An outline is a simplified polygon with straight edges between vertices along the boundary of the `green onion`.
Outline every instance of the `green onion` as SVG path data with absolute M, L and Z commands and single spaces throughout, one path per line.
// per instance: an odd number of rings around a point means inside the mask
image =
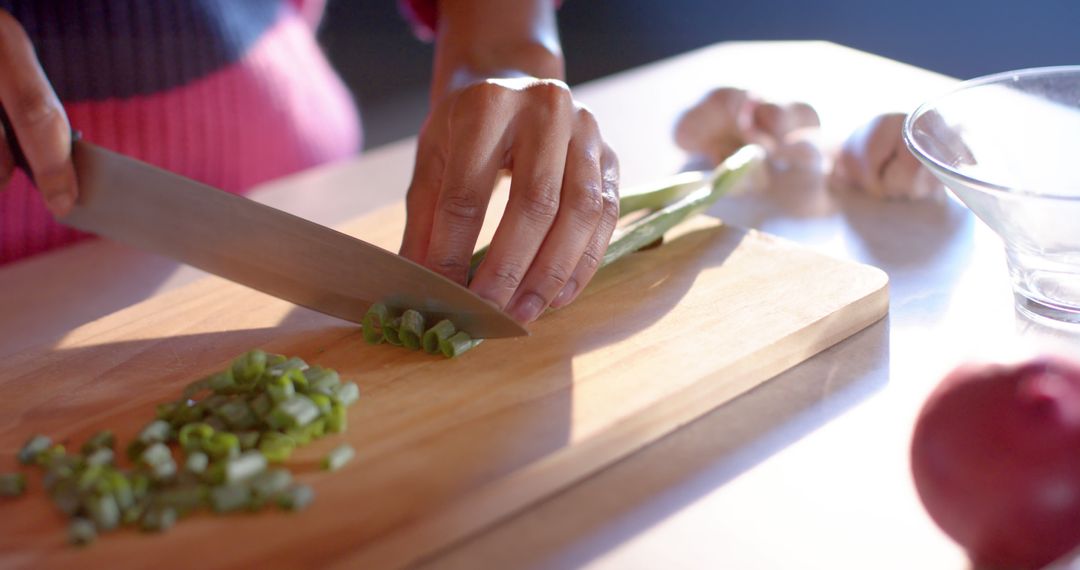
M 142 443 L 148 445 L 165 442 L 169 441 L 172 429 L 168 421 L 161 420 L 155 420 L 146 426 L 140 433 L 137 439 Z
M 95 541 L 97 534 L 94 524 L 89 520 L 82 518 L 75 518 L 68 527 L 68 542 L 74 545 L 81 546 L 90 544 Z
M 219 407 L 215 410 L 215 416 L 219 418 L 232 429 L 241 430 L 247 430 L 256 426 L 259 420 L 246 402 L 239 400 L 233 400 Z
M 85 461 L 87 465 L 111 465 L 114 461 L 114 457 L 115 455 L 112 449 L 106 448 L 102 448 L 96 450 L 86 457 Z
M 210 502 L 214 512 L 223 513 L 246 509 L 252 500 L 252 495 L 250 487 L 244 484 L 235 483 L 214 487 L 210 492 Z
M 234 434 L 227 432 L 216 432 L 203 443 L 202 450 L 215 460 L 235 457 L 239 455 L 240 449 L 240 445 L 239 438 Z
M 209 491 L 206 486 L 188 484 L 169 488 L 160 491 L 154 498 L 154 506 L 175 509 L 176 514 L 183 514 L 199 508 L 206 502 Z
M 402 320 L 401 317 L 394 317 L 389 321 L 383 323 L 383 336 L 385 341 L 394 346 L 402 346 L 403 344 L 399 334 Z
M 448 358 L 454 358 L 473 348 L 482 342 L 482 339 L 472 339 L 468 334 L 463 331 L 458 331 L 448 339 L 439 343 L 440 350 L 443 355 Z
M 295 440 L 289 436 L 278 432 L 268 432 L 263 435 L 259 446 L 259 450 L 266 458 L 268 462 L 275 463 L 279 463 L 288 459 L 297 444 Z
M 271 426 L 277 429 L 286 429 L 305 426 L 319 417 L 319 409 L 310 399 L 302 395 L 296 395 L 291 398 L 281 402 L 276 406 L 267 419 Z
M 63 459 L 66 455 L 66 450 L 64 446 L 60 444 L 54 444 L 36 455 L 34 459 L 35 463 L 41 466 L 48 467 L 54 463 Z
M 295 485 L 277 496 L 277 502 L 280 507 L 287 510 L 296 511 L 302 510 L 308 506 L 314 499 L 314 491 L 309 485 Z
M 21 473 L 5 473 L 0 475 L 0 497 L 15 497 L 20 496 L 25 492 L 26 486 L 26 477 Z
M 451 321 L 444 319 L 425 332 L 422 338 L 422 346 L 425 352 L 432 354 L 439 354 L 441 351 L 440 346 L 456 333 L 456 328 Z
M 188 455 L 185 461 L 185 470 L 190 473 L 198 475 L 204 474 L 209 464 L 209 456 L 201 451 L 195 451 Z
M 348 444 L 341 444 L 330 452 L 322 461 L 322 469 L 330 471 L 336 471 L 350 461 L 355 455 L 355 450 Z
M 211 390 L 211 377 L 204 378 L 191 383 L 186 386 L 182 393 L 182 401 L 186 401 L 193 400 L 203 392 Z
M 140 526 L 142 530 L 149 532 L 164 532 L 171 528 L 175 523 L 177 519 L 177 512 L 173 507 L 157 507 L 148 509 L 142 517 Z
M 232 374 L 238 384 L 250 384 L 256 381 L 259 376 L 263 374 L 267 367 L 267 353 L 259 349 L 255 349 L 244 354 L 234 360 L 231 368 Z
M 401 342 L 405 347 L 414 350 L 420 349 L 421 339 L 425 331 L 425 320 L 422 314 L 415 310 L 409 309 L 402 314 L 398 335 Z
M 365 341 L 370 344 L 378 344 L 384 341 L 384 324 L 390 320 L 390 313 L 387 307 L 381 303 L 375 303 L 369 308 L 362 321 L 362 331 Z
M 162 443 L 155 443 L 147 448 L 141 455 L 139 460 L 140 464 L 148 469 L 152 478 L 159 481 L 170 478 L 176 474 L 177 468 L 169 448 Z
M 256 431 L 244 431 L 236 434 L 240 444 L 240 449 L 243 451 L 248 451 L 256 448 L 260 437 L 260 432 Z
M 35 435 L 27 441 L 18 454 L 18 461 L 25 465 L 35 463 L 38 456 L 49 448 L 52 444 L 51 439 L 43 435 Z
M 261 392 L 251 400 L 249 404 L 253 412 L 261 419 L 265 417 L 272 409 L 274 404 L 273 400 L 267 392 Z
M 241 482 L 250 479 L 267 468 L 267 459 L 260 453 L 256 451 L 250 451 L 244 453 L 238 457 L 228 460 L 225 466 L 224 479 L 225 483 L 230 484 Z
M 205 442 L 211 438 L 215 432 L 211 426 L 205 423 L 190 423 L 183 426 L 179 431 L 178 438 L 181 448 L 187 452 L 195 451 L 203 449 Z
M 253 477 L 250 483 L 254 496 L 257 500 L 264 501 L 276 496 L 286 490 L 292 484 L 292 475 L 288 470 L 279 468 L 265 470 Z
M 333 390 L 340 384 L 340 378 L 337 372 L 333 370 L 329 370 L 318 367 L 314 367 L 304 372 L 304 375 L 308 382 L 308 395 L 320 394 L 328 396 L 332 395 Z
M 115 529 L 120 521 L 120 510 L 114 498 L 108 495 L 102 496 L 89 496 L 83 499 L 83 506 L 91 518 L 94 522 L 97 529 L 102 531 Z
M 358 385 L 354 382 L 350 382 L 338 386 L 334 391 L 333 397 L 341 404 L 345 406 L 350 406 L 358 401 L 360 394 Z
M 266 388 L 266 392 L 274 403 L 280 403 L 289 399 L 295 395 L 295 388 L 291 379 L 285 375 L 273 377 L 267 382 Z
M 330 412 L 324 415 L 326 422 L 326 431 L 330 433 L 343 433 L 347 426 L 347 415 L 344 405 L 337 403 L 331 405 Z
M 217 394 L 227 393 L 237 388 L 238 385 L 234 377 L 232 368 L 212 375 L 208 380 L 208 387 Z

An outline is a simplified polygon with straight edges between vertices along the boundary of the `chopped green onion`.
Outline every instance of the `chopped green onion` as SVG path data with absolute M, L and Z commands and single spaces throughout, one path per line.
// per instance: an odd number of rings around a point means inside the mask
M 425 328 L 425 320 L 422 314 L 415 310 L 409 309 L 402 314 L 398 336 L 402 344 L 407 348 L 414 350 L 420 349 L 421 344 L 421 339 L 424 334 Z
M 208 488 L 202 485 L 196 485 L 186 484 L 165 489 L 159 492 L 154 498 L 154 504 L 159 507 L 165 507 L 175 509 L 178 514 L 186 513 L 202 506 L 206 501 L 208 494 Z
M 81 495 L 74 481 L 70 479 L 64 479 L 56 484 L 49 493 L 52 499 L 59 510 L 69 516 L 75 515 L 81 507 Z
M 279 376 L 271 377 L 266 386 L 266 392 L 275 404 L 285 401 L 291 398 L 295 395 L 295 387 L 290 377 L 284 374 Z
M 120 519 L 120 511 L 116 501 L 112 496 L 108 495 L 99 496 L 95 495 L 86 497 L 83 499 L 83 506 L 95 524 L 98 530 L 111 530 L 118 526 Z
M 188 455 L 185 461 L 185 470 L 190 473 L 198 475 L 204 474 L 209 464 L 209 456 L 201 451 L 195 451 Z
M 250 451 L 244 453 L 238 457 L 228 460 L 225 466 L 224 478 L 225 484 L 232 484 L 247 480 L 253 477 L 267 468 L 267 460 L 260 452 L 254 451 Z
M 272 410 L 274 403 L 269 394 L 264 391 L 260 393 L 251 400 L 249 404 L 252 410 L 260 419 L 263 418 Z
M 345 406 L 350 406 L 357 402 L 360 395 L 359 386 L 354 382 L 350 382 L 341 385 L 334 390 L 333 397 L 341 404 Z
M 388 308 L 382 303 L 375 303 L 369 308 L 362 321 L 362 331 L 365 341 L 370 344 L 378 344 L 384 341 L 384 324 L 390 320 L 390 313 Z
M 217 373 L 208 378 L 208 384 L 209 388 L 219 395 L 224 393 L 228 393 L 236 389 L 238 386 L 231 369 Z
M 100 465 L 111 465 L 114 461 L 114 457 L 115 455 L 112 449 L 106 448 L 100 448 L 90 454 L 85 460 L 86 464 L 91 466 Z
M 447 319 L 443 319 L 437 323 L 431 328 L 425 332 L 422 338 L 422 344 L 424 351 L 430 354 L 436 354 L 440 353 L 440 346 L 457 332 L 453 323 Z
M 266 470 L 258 474 L 251 480 L 250 485 L 256 499 L 263 501 L 276 496 L 287 489 L 292 484 L 292 475 L 287 469 L 277 468 Z
M 222 513 L 246 509 L 251 502 L 252 498 L 251 488 L 248 485 L 235 483 L 217 486 L 210 491 L 210 500 L 212 507 L 215 512 Z
M 52 444 L 51 439 L 43 435 L 35 435 L 27 441 L 23 448 L 19 451 L 18 458 L 19 462 L 25 465 L 34 464 L 38 456 L 49 448 Z
M 131 483 L 125 475 L 115 470 L 110 470 L 103 476 L 104 482 L 108 483 L 109 489 L 121 510 L 126 510 L 130 508 L 134 505 L 136 500 Z
M 292 370 L 306 371 L 309 367 L 308 363 L 299 357 L 290 357 L 272 366 L 267 369 L 267 374 L 271 376 L 275 376 L 284 374 Z
M 201 450 L 207 441 L 214 435 L 215 431 L 211 426 L 205 423 L 189 423 L 179 430 L 178 438 L 181 448 L 187 452 Z
M 340 384 L 340 378 L 337 372 L 333 370 L 329 370 L 319 367 L 314 367 L 304 372 L 304 375 L 308 382 L 308 394 L 322 394 L 327 396 L 331 395 L 334 388 Z
M 161 420 L 155 420 L 149 424 L 142 430 L 138 436 L 138 440 L 144 444 L 149 445 L 156 443 L 161 443 L 169 441 L 172 429 L 168 421 Z
M 330 452 L 322 461 L 322 469 L 330 471 L 334 471 L 340 468 L 350 461 L 355 455 L 355 450 L 348 444 L 341 444 Z
M 440 343 L 440 350 L 445 357 L 450 358 L 456 357 L 473 348 L 482 342 L 482 339 L 472 339 L 468 334 L 463 331 L 459 331 L 445 341 Z
M 15 497 L 20 496 L 25 492 L 26 486 L 26 477 L 21 473 L 5 473 L 0 475 L 0 497 Z
M 248 451 L 256 448 L 261 434 L 257 431 L 244 431 L 236 434 L 240 444 L 240 449 L 243 451 Z
M 296 445 L 295 440 L 289 436 L 278 432 L 268 432 L 263 435 L 260 443 L 259 450 L 266 458 L 268 462 L 275 463 L 279 463 L 288 459 Z
M 140 527 L 143 530 L 149 532 L 164 532 L 171 528 L 175 523 L 177 519 L 177 512 L 175 508 L 158 506 L 148 509 L 142 517 Z
M 402 320 L 401 317 L 396 317 L 387 322 L 384 322 L 382 327 L 384 340 L 390 344 L 396 346 L 403 346 L 399 333 Z
M 68 542 L 74 545 L 81 546 L 90 544 L 94 542 L 97 535 L 95 527 L 91 521 L 84 518 L 75 518 L 68 527 Z
M 237 383 L 242 384 L 250 384 L 255 382 L 258 378 L 267 369 L 267 353 L 259 349 L 255 349 L 244 354 L 234 360 L 231 369 L 232 375 Z
M 247 430 L 256 426 L 259 420 L 246 402 L 239 400 L 235 400 L 218 407 L 215 411 L 215 416 L 219 418 L 223 421 L 232 429 L 243 430 Z
M 326 422 L 326 431 L 330 433 L 343 433 L 347 426 L 347 414 L 344 406 L 339 403 L 333 403 L 329 413 L 324 415 Z
M 325 434 L 325 419 L 320 418 L 306 425 L 289 429 L 286 433 L 295 441 L 301 445 L 305 445 L 316 439 L 323 437 Z
M 53 463 L 63 459 L 66 455 L 66 450 L 64 446 L 60 444 L 55 444 L 37 454 L 34 460 L 39 466 L 50 467 Z
M 276 406 L 266 420 L 276 429 L 286 429 L 304 426 L 319 417 L 319 409 L 310 399 L 302 395 L 295 395 L 291 398 L 281 402 Z
M 318 393 L 308 395 L 309 399 L 316 405 L 321 415 L 326 416 L 330 412 L 333 402 L 330 396 Z
M 240 451 L 240 447 L 239 438 L 234 434 L 227 432 L 215 432 L 212 436 L 203 443 L 202 450 L 208 454 L 211 458 L 216 459 L 230 458 L 238 456 Z
M 171 422 L 173 417 L 183 404 L 180 402 L 168 402 L 157 405 L 156 414 L 157 419 Z
M 296 511 L 302 510 L 308 506 L 314 499 L 314 491 L 309 485 L 295 485 L 277 496 L 277 502 L 280 507 L 287 510 Z

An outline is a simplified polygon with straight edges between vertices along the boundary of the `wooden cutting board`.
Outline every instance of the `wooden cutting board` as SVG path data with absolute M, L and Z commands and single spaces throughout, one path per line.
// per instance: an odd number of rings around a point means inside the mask
M 75 447 L 98 429 L 112 428 L 125 442 L 154 415 L 154 404 L 175 398 L 185 383 L 225 366 L 232 357 L 257 346 L 336 369 L 361 385 L 362 399 L 350 412 L 348 433 L 326 438 L 293 455 L 298 477 L 316 488 L 317 500 L 306 512 L 188 517 L 163 537 L 126 530 L 104 536 L 92 547 L 79 549 L 65 545 L 66 521 L 43 495 L 39 474 L 32 470 L 29 495 L 0 503 L 0 567 L 107 568 L 144 567 L 296 567 L 385 568 L 411 563 L 600 469 L 871 324 L 887 313 L 887 276 L 876 268 L 829 258 L 765 234 L 725 226 L 709 217 L 674 231 L 662 247 L 637 253 L 601 272 L 575 305 L 541 318 L 528 338 L 490 341 L 453 362 L 391 347 L 364 345 L 358 328 L 213 277 L 159 296 L 76 329 L 58 343 L 22 353 L 0 369 L 0 471 L 16 470 L 15 452 L 32 433 L 46 433 Z M 393 249 L 403 223 L 403 207 L 395 206 L 355 221 L 345 231 Z M 321 473 L 314 467 L 323 454 L 345 439 L 358 450 L 357 459 L 337 473 Z

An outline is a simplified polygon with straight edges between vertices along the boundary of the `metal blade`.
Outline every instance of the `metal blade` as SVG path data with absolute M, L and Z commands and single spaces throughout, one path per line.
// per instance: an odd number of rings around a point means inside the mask
M 464 287 L 402 257 L 358 239 L 248 199 L 212 188 L 80 140 L 72 149 L 81 192 L 77 205 L 63 223 L 142 249 L 163 254 L 222 277 L 311 309 L 359 323 L 370 305 L 379 301 L 396 308 L 414 308 L 434 319 L 449 318 L 462 329 L 479 338 L 517 336 L 529 334 L 520 324 Z

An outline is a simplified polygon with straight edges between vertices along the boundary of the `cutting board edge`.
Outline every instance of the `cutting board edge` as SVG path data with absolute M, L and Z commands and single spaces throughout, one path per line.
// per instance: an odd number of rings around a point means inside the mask
M 809 336 L 819 340 L 802 347 L 795 347 L 782 359 L 761 367 L 750 367 L 737 382 L 713 383 L 708 380 L 731 373 L 729 369 L 717 371 L 655 404 L 652 409 L 678 414 L 680 418 L 666 427 L 663 421 L 647 420 L 641 415 L 631 415 L 612 428 L 547 457 L 482 488 L 461 497 L 432 517 L 414 523 L 361 550 L 348 553 L 333 562 L 331 568 L 380 567 L 392 568 L 405 567 L 437 558 L 440 553 L 562 492 L 667 437 L 710 412 L 734 401 L 740 396 L 812 357 L 880 321 L 887 316 L 889 305 L 888 275 L 875 266 L 859 264 L 864 268 L 878 273 L 880 277 L 867 293 L 839 310 L 824 316 L 800 330 L 823 333 Z M 443 543 L 425 551 L 419 551 L 417 545 L 439 542 Z M 863 313 L 862 318 L 852 318 L 848 313 Z M 565 476 L 567 467 L 573 470 L 572 476 Z M 758 358 L 748 358 L 742 362 L 753 362 Z

